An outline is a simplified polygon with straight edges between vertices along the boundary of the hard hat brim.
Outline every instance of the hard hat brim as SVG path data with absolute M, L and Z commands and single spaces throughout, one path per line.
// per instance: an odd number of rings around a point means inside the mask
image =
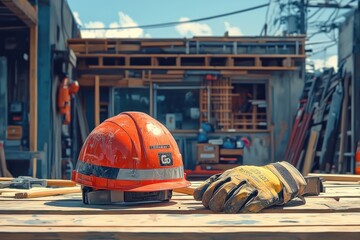
M 192 184 L 184 178 L 167 180 L 143 180 L 145 181 L 131 180 L 127 181 L 97 177 L 93 175 L 89 176 L 73 171 L 72 180 L 84 186 L 92 187 L 98 189 L 116 190 L 119 191 L 148 192 L 168 190 L 179 188 L 187 187 Z
M 157 191 L 170 190 L 180 188 L 187 187 L 191 185 L 191 183 L 189 182 L 184 179 L 184 180 L 176 182 L 167 182 L 150 184 L 133 188 L 127 191 L 144 192 L 150 192 Z

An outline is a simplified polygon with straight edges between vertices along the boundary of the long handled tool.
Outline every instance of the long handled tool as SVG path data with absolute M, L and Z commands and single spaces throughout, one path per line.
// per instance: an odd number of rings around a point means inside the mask
M 80 187 L 67 187 L 63 188 L 39 188 L 38 190 L 25 192 L 21 192 L 15 193 L 15 198 L 18 199 L 31 198 L 35 198 L 51 196 L 62 195 L 74 193 L 80 193 L 81 191 Z
M 62 195 L 76 193 L 81 193 L 82 191 L 80 187 L 65 187 L 63 188 L 40 188 L 25 192 L 21 192 L 15 193 L 15 198 L 18 199 L 31 198 L 35 198 L 51 196 Z M 194 188 L 187 187 L 185 188 L 181 188 L 172 190 L 175 192 L 184 194 L 188 195 L 192 195 L 194 191 Z
M 54 187 L 72 187 L 76 186 L 76 183 L 72 181 L 68 180 L 58 179 L 40 179 L 29 177 L 10 178 L 8 177 L 0 177 L 0 182 L 4 182 L 3 183 L 7 182 L 7 185 L 11 186 L 12 183 L 17 183 L 14 185 L 18 186 L 21 184 L 25 186 L 20 188 L 25 188 L 30 189 L 33 183 L 34 184 L 38 184 L 40 180 L 41 181 L 44 182 L 43 186 Z M 18 188 L 20 187 L 16 187 L 14 188 Z
M 46 183 L 46 186 L 51 187 L 61 187 L 59 188 L 33 188 L 32 190 L 24 192 L 20 192 L 15 194 L 15 198 L 19 199 L 24 198 L 34 198 L 52 196 L 68 194 L 73 193 L 81 193 L 81 187 L 76 187 L 76 183 L 70 180 L 58 179 L 42 179 L 41 181 Z M 37 184 L 40 179 L 29 178 L 31 177 L 10 178 L 0 177 L 0 182 L 8 187 L 13 184 L 15 188 L 30 189 L 32 186 L 32 184 Z M 186 195 L 192 195 L 195 189 L 188 187 L 185 188 L 180 188 L 172 190 L 178 193 L 188 194 Z

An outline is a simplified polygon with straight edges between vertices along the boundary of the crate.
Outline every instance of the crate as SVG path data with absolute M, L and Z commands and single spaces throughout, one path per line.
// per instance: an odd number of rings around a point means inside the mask
M 7 129 L 7 139 L 10 140 L 21 140 L 23 134 L 22 130 L 22 126 L 10 125 L 9 125 Z
M 219 161 L 219 147 L 218 145 L 208 144 L 198 144 L 198 163 L 218 163 Z

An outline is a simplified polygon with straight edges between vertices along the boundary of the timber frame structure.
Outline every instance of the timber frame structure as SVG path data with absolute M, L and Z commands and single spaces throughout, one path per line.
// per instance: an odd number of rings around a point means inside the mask
M 151 83 L 182 82 L 188 74 L 205 75 L 209 73 L 226 77 L 243 76 L 254 77 L 274 71 L 294 71 L 304 68 L 305 50 L 305 39 L 302 35 L 294 37 L 198 37 L 190 39 L 72 39 L 68 40 L 69 47 L 76 53 L 78 80 L 81 86 L 94 86 L 97 93 L 97 87 L 104 86 L 110 87 L 143 86 Z M 95 103 L 96 107 L 101 103 Z M 100 98 L 96 95 L 95 100 Z
M 72 39 L 68 41 L 70 48 L 77 54 L 79 79 L 83 85 L 95 85 L 88 81 L 95 76 L 104 76 L 101 85 L 119 85 L 118 81 L 112 82 L 104 77 L 116 74 L 118 79 L 128 81 L 135 80 L 130 75 L 130 71 L 142 70 L 138 80 L 151 79 L 155 81 L 171 78 L 179 78 L 186 71 L 196 70 L 209 71 L 220 71 L 220 74 L 228 76 L 250 74 L 257 71 L 286 71 L 297 70 L 305 57 L 305 37 L 298 37 L 226 37 L 199 37 L 191 39 Z M 157 70 L 163 72 L 157 74 Z
M 292 36 L 288 37 L 197 37 L 186 39 L 68 39 L 68 46 L 76 55 L 77 60 L 76 75 L 81 87 L 80 91 L 85 90 L 85 95 L 93 94 L 86 103 L 87 118 L 95 118 L 89 126 L 90 130 L 103 120 L 104 107 L 107 103 L 103 94 L 105 89 L 128 88 L 136 88 L 149 89 L 149 114 L 158 119 L 157 91 L 164 89 L 194 89 L 199 90 L 199 107 L 200 115 L 199 122 L 209 122 L 216 119 L 217 123 L 215 134 L 220 133 L 215 137 L 224 137 L 224 134 L 248 134 L 261 148 L 266 150 L 258 164 L 264 164 L 271 160 L 282 158 L 285 144 L 289 140 L 286 129 L 292 127 L 292 118 L 295 111 L 298 98 L 304 82 L 305 60 L 305 36 Z M 235 93 L 235 88 L 241 88 L 242 84 L 250 84 L 261 86 L 263 98 L 252 100 L 253 110 L 245 114 L 240 114 L 233 109 L 232 102 L 234 97 L 241 97 L 239 93 Z M 176 139 L 185 139 L 183 146 L 190 144 L 193 147 L 184 147 L 183 151 L 190 152 L 185 158 L 190 159 L 194 157 L 194 142 L 188 143 L 196 138 L 197 130 L 174 129 L 172 132 Z M 256 148 L 249 158 L 260 158 L 256 154 L 263 151 Z M 108 98 L 109 109 L 111 109 L 111 97 Z M 117 113 L 109 111 L 108 117 Z M 253 93 L 259 91 L 254 86 Z

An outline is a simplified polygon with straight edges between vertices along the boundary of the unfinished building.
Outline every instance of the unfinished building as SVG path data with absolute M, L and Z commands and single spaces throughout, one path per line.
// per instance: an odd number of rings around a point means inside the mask
M 242 163 L 259 165 L 282 159 L 288 138 L 297 104 L 304 82 L 305 48 L 303 35 L 294 37 L 197 37 L 190 39 L 72 39 L 68 41 L 69 46 L 77 55 L 77 78 L 81 86 L 81 99 L 84 112 L 79 119 L 82 136 L 87 136 L 87 129 L 92 129 L 108 117 L 124 111 L 142 111 L 156 118 L 170 129 L 178 143 L 187 169 L 194 169 L 198 162 L 197 134 L 203 122 L 211 123 L 215 131 L 208 134 L 209 139 L 245 137 L 250 138 L 251 146 L 242 150 Z M 222 169 L 232 167 L 225 162 L 215 161 L 219 164 L 206 165 L 202 163 L 204 169 Z

